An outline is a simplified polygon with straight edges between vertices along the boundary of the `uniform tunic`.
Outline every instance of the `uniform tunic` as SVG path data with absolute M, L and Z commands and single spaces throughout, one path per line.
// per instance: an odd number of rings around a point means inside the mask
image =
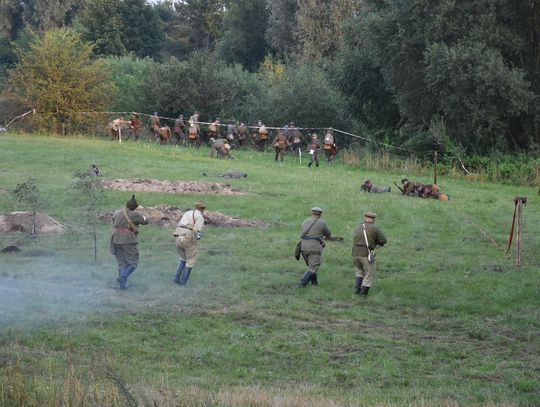
M 204 218 L 202 212 L 197 209 L 186 211 L 179 222 L 177 227 L 173 234 L 176 238 L 176 246 L 180 256 L 180 260 L 186 260 L 186 267 L 193 267 L 196 261 L 198 253 L 198 244 L 197 235 L 202 231 L 204 224 Z
M 115 255 L 117 261 L 120 268 L 123 268 L 129 265 L 137 266 L 139 257 L 138 242 L 137 232 L 132 230 L 126 217 L 127 216 L 135 226 L 148 224 L 148 218 L 137 212 L 127 208 L 123 208 L 116 211 L 113 215 L 113 227 L 114 231 L 111 240 L 111 244 L 110 248 L 113 255 Z
M 324 220 L 316 216 L 312 216 L 304 221 L 301 228 L 301 253 L 309 269 L 308 271 L 316 273 L 321 264 L 322 253 L 324 246 L 322 238 L 326 238 L 331 236 L 331 232 Z
M 375 260 L 372 264 L 368 262 L 368 247 L 367 249 L 363 229 L 363 225 L 365 225 L 367 239 L 369 244 L 369 249 L 373 250 L 378 246 L 383 246 L 387 243 L 387 239 L 381 229 L 372 223 L 366 222 L 359 225 L 355 230 L 353 236 L 353 242 L 352 253 L 356 276 L 363 278 L 362 286 L 371 287 L 375 279 L 375 271 L 376 273 Z

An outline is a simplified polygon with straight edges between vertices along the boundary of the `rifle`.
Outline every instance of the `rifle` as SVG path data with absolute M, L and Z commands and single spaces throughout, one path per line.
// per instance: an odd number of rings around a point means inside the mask
M 405 192 L 404 189 L 402 189 L 399 185 L 398 186 L 396 182 L 394 182 L 394 185 L 400 190 L 402 194 Z

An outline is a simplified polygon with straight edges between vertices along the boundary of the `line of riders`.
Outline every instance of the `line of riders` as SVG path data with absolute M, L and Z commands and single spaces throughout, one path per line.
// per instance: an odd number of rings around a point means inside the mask
M 184 121 L 183 115 L 179 115 L 172 130 L 169 126 L 163 126 L 156 111 L 150 118 L 150 130 L 155 140 L 159 140 L 160 144 L 166 144 L 170 139 L 174 145 L 193 146 L 198 149 L 202 144 L 211 146 L 211 157 L 232 158 L 229 151 L 234 148 L 245 148 L 250 144 L 256 151 L 265 151 L 271 137 L 270 130 L 259 120 L 250 126 L 232 121 L 223 126 L 218 118 L 208 125 L 206 131 L 202 131 L 199 122 L 199 113 L 195 112 L 189 119 L 187 125 Z M 302 151 L 306 146 L 310 156 L 309 166 L 314 164 L 319 167 L 319 150 L 323 150 L 327 161 L 332 162 L 337 154 L 337 149 L 334 136 L 331 129 L 328 129 L 321 144 L 313 128 L 307 137 L 293 122 L 278 129 L 271 144 L 275 151 L 275 161 L 283 161 L 285 153 L 290 152 L 297 156 L 302 154 Z M 118 118 L 108 123 L 107 128 L 113 140 L 127 140 L 131 137 L 138 141 L 142 124 L 139 115 L 133 112 L 129 120 Z M 125 130 L 126 136 L 122 137 Z

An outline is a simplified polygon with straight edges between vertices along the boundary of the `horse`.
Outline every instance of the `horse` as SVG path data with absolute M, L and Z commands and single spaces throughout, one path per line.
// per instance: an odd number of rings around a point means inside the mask
M 157 139 L 158 137 L 160 140 L 160 144 L 166 144 L 167 142 L 171 137 L 172 133 L 170 127 L 166 126 L 162 126 L 164 127 L 156 127 L 153 129 L 154 133 L 154 137 Z

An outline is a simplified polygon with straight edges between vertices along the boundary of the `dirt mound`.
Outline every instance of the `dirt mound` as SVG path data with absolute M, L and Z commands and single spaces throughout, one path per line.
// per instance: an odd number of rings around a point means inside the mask
M 188 209 L 180 209 L 176 207 L 162 204 L 152 207 L 141 207 L 137 208 L 137 212 L 139 212 L 148 218 L 150 223 L 151 224 L 163 227 L 175 227 L 183 215 Z M 209 226 L 226 227 L 241 227 L 264 226 L 264 222 L 256 220 L 251 220 L 232 217 L 226 215 L 219 212 L 211 211 L 204 211 L 205 225 Z M 100 219 L 110 223 L 112 222 L 112 213 L 108 213 L 100 216 Z
M 0 233 L 12 232 L 17 231 L 27 233 L 32 233 L 32 212 L 13 212 L 4 215 L 0 215 Z M 64 226 L 52 218 L 44 214 L 36 213 L 36 229 L 37 233 L 54 233 L 63 232 Z
M 154 192 L 177 193 L 219 194 L 236 195 L 241 195 L 243 192 L 226 183 L 216 182 L 186 181 L 164 181 L 153 179 L 139 179 L 135 180 L 119 179 L 110 181 L 106 180 L 101 181 L 104 188 L 132 192 Z

